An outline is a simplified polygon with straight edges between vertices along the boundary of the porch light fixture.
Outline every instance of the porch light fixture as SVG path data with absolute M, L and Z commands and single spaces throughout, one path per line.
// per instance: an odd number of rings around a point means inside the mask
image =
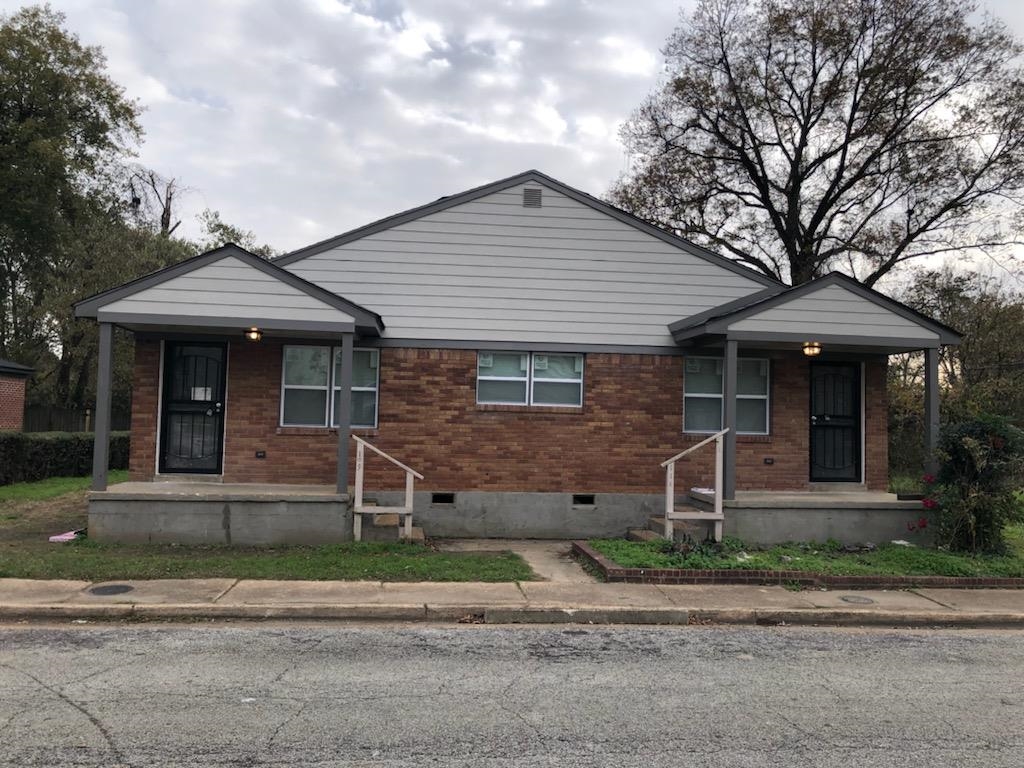
M 248 340 L 254 342 L 259 342 L 262 338 L 263 333 L 258 327 L 252 327 L 244 331 L 244 337 Z
M 821 343 L 812 341 L 804 342 L 802 347 L 804 355 L 810 357 L 814 357 L 820 355 L 822 348 Z

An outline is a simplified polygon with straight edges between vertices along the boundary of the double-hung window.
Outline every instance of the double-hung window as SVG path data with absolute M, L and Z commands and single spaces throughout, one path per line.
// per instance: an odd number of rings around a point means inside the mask
M 493 404 L 582 407 L 583 387 L 583 355 L 569 354 L 493 352 L 479 352 L 478 357 L 477 402 L 481 404 Z
M 689 357 L 685 360 L 684 379 L 684 432 L 713 433 L 722 429 L 724 418 L 724 362 L 723 358 Z M 765 359 L 743 358 L 737 361 L 737 434 L 768 435 L 769 413 L 769 361 Z
M 283 358 L 282 389 L 280 420 L 281 426 L 300 426 L 323 427 L 337 425 L 341 391 L 341 348 L 322 346 L 284 346 Z M 356 349 L 353 354 L 351 421 L 353 427 L 375 427 L 377 422 L 379 354 L 378 350 Z

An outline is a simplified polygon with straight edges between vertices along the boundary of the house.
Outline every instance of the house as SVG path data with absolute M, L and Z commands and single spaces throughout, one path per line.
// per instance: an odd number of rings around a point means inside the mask
M 0 359 L 0 431 L 21 431 L 24 424 L 25 398 L 27 381 L 35 371 L 31 368 L 8 360 Z
M 82 301 L 75 313 L 99 321 L 100 337 L 96 446 L 89 533 L 107 539 L 251 542 L 349 539 L 373 500 L 390 510 L 410 510 L 429 535 L 552 537 L 618 535 L 660 513 L 725 521 L 725 530 L 753 540 L 808 539 L 876 540 L 900 535 L 918 508 L 887 494 L 886 365 L 890 354 L 924 349 L 927 368 L 925 444 L 935 446 L 938 426 L 938 349 L 961 340 L 955 331 L 837 273 L 791 288 L 666 232 L 534 170 L 415 208 L 267 262 L 231 244 Z M 106 488 L 112 330 L 115 324 L 135 334 L 130 482 Z

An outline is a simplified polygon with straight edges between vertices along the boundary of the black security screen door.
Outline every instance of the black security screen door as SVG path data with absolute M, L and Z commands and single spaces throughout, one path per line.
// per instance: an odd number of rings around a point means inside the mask
M 853 364 L 826 363 L 812 363 L 810 378 L 810 481 L 815 482 L 859 482 L 861 442 L 859 365 Z
M 164 368 L 160 464 L 160 472 L 177 472 L 218 474 L 222 471 L 223 414 L 225 371 L 225 345 L 219 344 L 166 342 Z

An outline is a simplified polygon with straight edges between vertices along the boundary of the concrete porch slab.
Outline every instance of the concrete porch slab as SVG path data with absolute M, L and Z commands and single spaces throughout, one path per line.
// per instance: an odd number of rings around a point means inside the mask
M 913 590 L 916 594 L 920 595 L 950 608 L 975 613 L 991 612 L 996 613 L 1017 613 L 1024 612 L 1024 590 L 976 589 L 953 589 L 930 588 Z
M 764 608 L 779 609 L 812 609 L 815 603 L 805 597 L 805 592 L 795 592 L 776 586 L 754 587 L 743 585 L 657 585 L 657 589 L 664 593 L 675 606 L 708 610 L 749 608 L 753 605 Z
M 236 583 L 234 579 L 159 579 L 155 580 L 130 580 L 95 583 L 77 593 L 69 602 L 76 604 L 147 604 L 188 603 L 192 604 L 213 603 Z M 89 590 L 110 585 L 126 585 L 133 588 L 129 591 L 113 595 L 98 595 Z
M 348 494 L 339 494 L 332 485 L 318 485 L 243 483 L 179 482 L 171 481 L 149 482 L 130 481 L 109 486 L 105 491 L 93 491 L 88 495 L 91 500 L 111 499 L 120 501 L 133 500 L 160 500 L 251 501 L 267 502 L 272 501 L 348 501 Z
M 635 608 L 674 607 L 672 601 L 663 593 L 649 585 L 635 584 L 606 583 L 581 584 L 550 582 L 522 582 L 520 585 L 531 607 L 558 607 L 565 608 L 626 606 Z
M 217 602 L 222 605 L 272 605 L 323 604 L 331 605 L 378 604 L 385 602 L 382 583 L 374 581 L 354 581 L 348 582 L 328 581 L 274 580 L 241 580 Z
M 52 604 L 64 602 L 75 596 L 91 584 L 86 581 L 58 580 L 39 580 L 8 578 L 0 579 L 0 603 L 19 605 L 44 604 Z

